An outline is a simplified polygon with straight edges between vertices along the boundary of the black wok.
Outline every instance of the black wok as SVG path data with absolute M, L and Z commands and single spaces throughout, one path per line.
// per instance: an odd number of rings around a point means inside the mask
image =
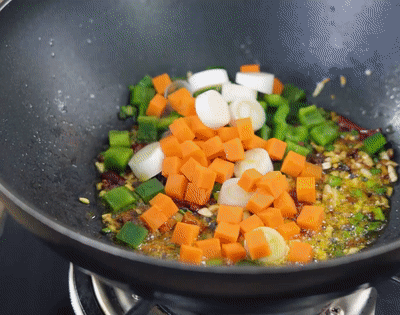
M 287 1 L 159 1 L 98 0 L 94 1 L 12 0 L 0 13 L 0 197 L 13 217 L 62 255 L 74 263 L 109 279 L 134 285 L 149 296 L 154 290 L 191 296 L 223 298 L 230 302 L 250 297 L 254 303 L 347 290 L 391 274 L 400 269 L 400 247 L 399 186 L 395 187 L 389 224 L 376 244 L 366 251 L 347 257 L 301 267 L 259 268 L 243 267 L 221 268 L 200 268 L 144 257 L 111 244 L 101 233 L 101 208 L 97 202 L 94 184 L 97 174 L 93 163 L 96 156 L 106 145 L 108 129 L 126 129 L 131 123 L 117 120 L 117 107 L 128 102 L 127 85 L 137 82 L 144 74 L 156 75 L 167 71 L 172 76 L 182 76 L 189 70 L 196 72 L 211 66 L 224 66 L 233 78 L 239 66 L 245 63 L 260 63 L 264 71 L 274 73 L 285 83 L 291 82 L 307 90 L 310 101 L 343 114 L 366 128 L 382 127 L 395 149 L 397 163 L 400 143 L 400 40 L 398 33 L 399 2 L 393 1 Z M 332 78 L 319 97 L 314 99 L 310 95 L 317 83 L 326 77 Z M 347 76 L 347 87 L 340 87 L 338 75 Z M 89 206 L 79 203 L 78 197 L 88 197 L 91 201 Z M 371 69 L 371 75 L 364 74 L 367 69 Z

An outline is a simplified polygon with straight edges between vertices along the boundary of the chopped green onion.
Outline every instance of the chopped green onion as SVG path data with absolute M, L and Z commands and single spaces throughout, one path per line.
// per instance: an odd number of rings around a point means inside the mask
M 385 216 L 382 211 L 381 208 L 377 207 L 376 207 L 372 209 L 373 214 L 374 212 L 374 217 L 375 221 L 385 221 Z
M 310 149 L 307 148 L 303 146 L 297 144 L 291 141 L 286 140 L 287 145 L 286 152 L 293 151 L 299 154 L 306 156 L 311 153 Z
M 380 174 L 382 172 L 381 169 L 376 168 L 372 168 L 371 170 L 370 168 L 370 173 L 374 175 Z
M 112 170 L 118 173 L 119 173 L 123 172 L 128 164 L 129 161 L 133 155 L 133 150 L 130 148 L 125 147 L 113 146 L 108 149 L 108 150 L 104 152 L 104 165 L 107 170 Z
M 106 203 L 112 210 L 114 213 L 119 211 L 128 206 L 133 204 L 137 201 L 136 199 L 130 190 L 124 186 L 120 186 L 112 189 L 104 194 L 103 199 Z
M 324 146 L 334 141 L 338 136 L 338 126 L 333 123 L 327 122 L 312 128 L 310 132 L 310 134 L 313 140 L 320 145 Z
M 372 155 L 379 151 L 387 142 L 385 138 L 382 133 L 378 132 L 363 140 L 363 144 L 364 144 L 363 148 L 368 154 Z
M 342 179 L 339 177 L 331 175 L 329 179 L 329 180 L 328 184 L 332 187 L 336 187 L 341 185 L 342 183 Z
M 139 116 L 137 120 L 138 122 L 138 129 L 137 138 L 138 142 L 147 143 L 149 143 L 154 142 L 158 140 L 158 128 L 159 120 L 157 117 L 153 116 Z
M 300 108 L 298 114 L 299 119 L 302 125 L 308 128 L 313 127 L 319 125 L 325 121 L 325 119 L 318 110 L 316 106 L 315 105 L 311 105 L 303 108 Z
M 153 178 L 143 183 L 136 188 L 135 191 L 141 198 L 145 203 L 147 203 L 154 197 L 159 193 L 160 193 L 164 191 L 164 187 L 161 182 L 157 179 Z
M 306 96 L 305 91 L 291 84 L 288 84 L 284 86 L 284 89 L 282 93 L 282 96 L 291 102 L 296 102 L 300 101 L 305 100 Z
M 109 142 L 110 146 L 117 146 L 126 147 L 130 147 L 131 143 L 130 138 L 129 131 L 125 130 L 124 131 L 114 130 L 110 130 L 108 134 L 109 138 Z
M 135 224 L 131 222 L 126 222 L 118 233 L 117 232 L 116 239 L 118 240 L 129 245 L 129 246 L 133 248 L 137 248 L 146 238 L 148 234 L 148 230 L 145 228 L 141 226 Z

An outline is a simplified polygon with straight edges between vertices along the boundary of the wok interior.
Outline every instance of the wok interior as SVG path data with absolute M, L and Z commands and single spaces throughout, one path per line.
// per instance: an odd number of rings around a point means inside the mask
M 327 46 L 309 43 L 311 39 L 320 36 L 299 17 L 309 14 L 315 18 L 318 10 L 333 10 L 321 4 L 316 10 L 307 5 L 302 9 L 291 2 L 276 2 L 254 1 L 250 7 L 245 1 L 204 3 L 195 1 L 149 2 L 139 3 L 99 1 L 96 6 L 89 2 L 69 2 L 43 1 L 39 4 L 17 6 L 12 3 L 1 12 L 0 29 L 6 29 L 0 49 L 0 102 L 2 110 L 0 118 L 0 183 L 37 211 L 77 232 L 108 243 L 108 238 L 100 234 L 102 209 L 97 200 L 94 185 L 98 177 L 94 164 L 96 155 L 107 147 L 107 134 L 110 129 L 127 129 L 131 123 L 117 120 L 118 106 L 127 104 L 129 98 L 127 85 L 136 83 L 144 74 L 156 75 L 166 72 L 172 76 L 184 76 L 188 70 L 195 72 L 210 66 L 225 66 L 232 79 L 240 65 L 247 63 L 261 63 L 262 70 L 273 73 L 285 83 L 291 82 L 308 91 L 309 101 L 325 108 L 334 110 L 366 128 L 388 128 L 388 138 L 393 144 L 396 154 L 395 160 L 399 162 L 400 117 L 398 104 L 400 99 L 399 71 L 397 67 L 399 43 L 376 39 L 371 28 L 362 34 L 369 43 L 355 41 L 356 47 L 351 51 L 337 49 L 330 52 L 324 52 Z M 400 193 L 397 185 L 392 200 L 392 208 L 389 225 L 375 246 L 386 244 L 399 239 L 400 234 L 398 209 Z M 310 95 L 317 83 L 326 77 L 332 78 L 319 97 L 314 100 Z M 393 21 L 388 19 L 380 36 L 387 38 L 393 37 L 395 28 L 388 27 Z M 339 83 L 338 75 L 346 75 L 347 85 L 343 89 Z M 392 9 L 391 4 L 381 4 L 377 13 Z M 88 197 L 91 205 L 83 205 L 78 201 L 78 197 Z M 365 69 L 371 69 L 373 75 L 365 76 Z M 274 24 L 279 26 L 279 33 L 270 28 Z M 365 8 L 361 6 L 356 14 L 362 14 Z M 365 49 L 363 54 L 356 54 L 357 50 Z M 309 47 L 303 47 L 303 39 Z

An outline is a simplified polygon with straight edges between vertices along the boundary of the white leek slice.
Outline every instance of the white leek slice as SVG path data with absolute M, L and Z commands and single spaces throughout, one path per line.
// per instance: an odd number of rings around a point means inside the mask
M 221 96 L 228 102 L 232 102 L 236 100 L 246 99 L 255 100 L 257 99 L 257 91 L 251 89 L 245 86 L 232 83 L 226 83 L 222 85 Z
M 256 99 L 243 99 L 237 100 L 232 102 L 229 106 L 229 110 L 231 115 L 231 122 L 234 126 L 236 120 L 249 117 L 251 118 L 253 128 L 255 131 L 260 129 L 264 125 L 266 121 L 266 117 L 264 109 Z
M 248 72 L 242 73 L 244 72 L 237 72 L 235 81 L 236 83 L 266 94 L 272 94 L 274 81 L 274 75 L 269 73 L 261 72 L 256 72 L 252 73 Z
M 244 172 L 248 169 L 255 169 L 263 175 L 273 170 L 273 165 L 268 153 L 265 149 L 259 148 L 255 148 L 250 150 L 249 150 L 244 153 L 245 157 L 244 159 L 235 163 L 234 169 L 234 173 L 235 177 L 240 178 Z
M 196 73 L 189 77 L 188 81 L 192 88 L 193 93 L 199 90 L 209 87 L 217 85 L 221 85 L 229 81 L 228 75 L 226 70 L 222 69 L 211 69 Z
M 222 185 L 218 198 L 218 204 L 245 207 L 253 194 L 245 191 L 238 185 L 239 178 L 233 178 L 225 181 Z
M 146 181 L 161 172 L 162 168 L 162 164 L 165 156 L 158 141 L 153 143 L 149 144 L 137 152 L 131 159 L 128 163 L 134 174 L 140 181 Z
M 222 98 L 221 94 L 214 90 L 210 90 L 203 93 L 196 97 L 195 104 L 196 113 L 203 124 L 208 127 L 213 129 L 217 129 L 226 125 L 230 122 L 230 117 L 229 108 L 227 102 Z

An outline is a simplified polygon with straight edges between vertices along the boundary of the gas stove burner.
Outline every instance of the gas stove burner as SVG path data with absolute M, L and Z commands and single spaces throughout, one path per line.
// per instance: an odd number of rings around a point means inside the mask
M 76 315 L 200 315 L 199 313 L 195 313 L 185 310 L 185 305 L 189 302 L 182 297 L 182 305 L 173 308 L 160 305 L 155 301 L 148 301 L 134 294 L 128 287 L 121 289 L 120 286 L 114 286 L 99 277 L 93 275 L 86 271 L 76 267 L 71 262 L 69 273 L 69 287 L 71 303 L 74 311 Z M 281 313 L 280 312 L 268 313 L 278 315 L 375 315 L 375 309 L 377 297 L 377 292 L 375 288 L 366 286 L 344 297 L 336 299 L 324 306 L 318 306 L 299 311 L 298 310 Z M 203 314 L 212 315 L 208 312 Z

